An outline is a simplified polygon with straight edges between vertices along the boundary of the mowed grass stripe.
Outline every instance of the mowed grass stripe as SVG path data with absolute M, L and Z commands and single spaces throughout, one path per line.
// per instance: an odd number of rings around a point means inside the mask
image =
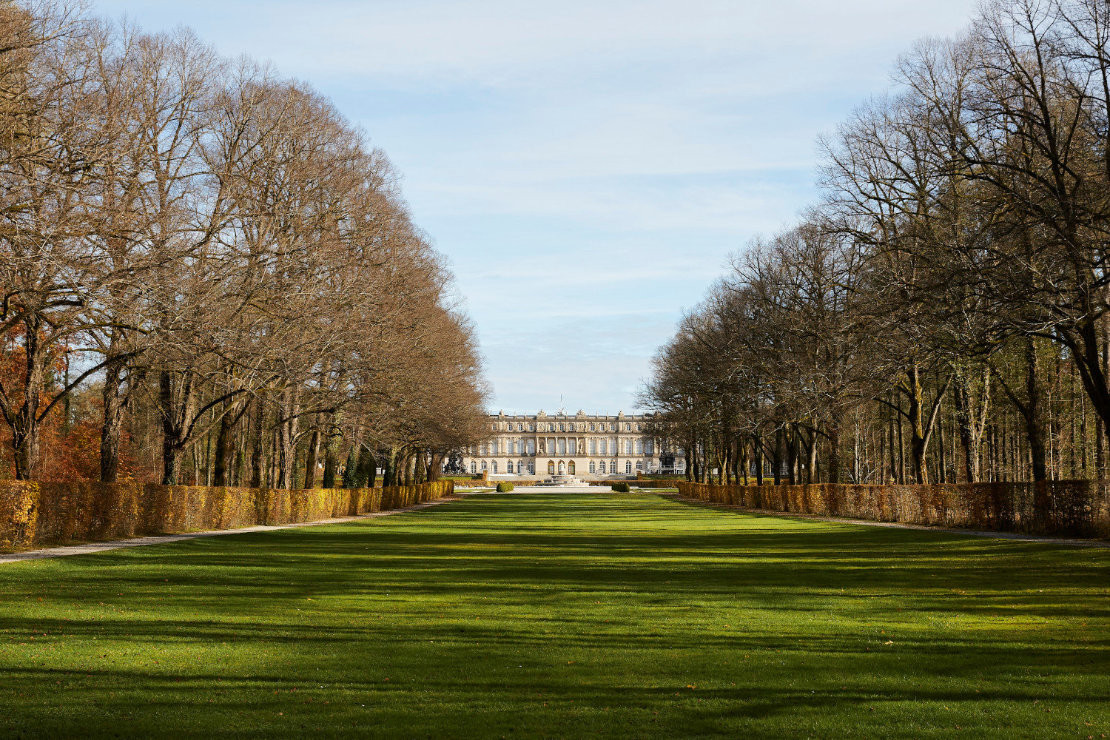
M 955 732 L 1013 736 L 1110 737 L 1110 551 L 740 514 L 686 505 L 655 496 L 555 495 L 483 496 L 374 521 L 219 538 L 4 566 L 0 578 L 0 735 L 389 735 L 410 737 L 791 735 L 946 736 Z

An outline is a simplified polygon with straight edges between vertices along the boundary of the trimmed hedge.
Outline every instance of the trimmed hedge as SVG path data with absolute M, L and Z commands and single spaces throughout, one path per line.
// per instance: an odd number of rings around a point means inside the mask
M 1110 537 L 1110 482 L 1090 481 L 1054 481 L 1039 483 L 997 483 L 910 485 L 861 485 L 833 484 L 749 486 L 677 483 L 680 495 L 710 503 L 724 504 L 747 509 L 1006 532 L 1099 538 Z
M 0 481 L 0 551 L 12 551 L 75 542 L 121 539 L 146 535 L 240 528 L 249 526 L 309 522 L 402 508 L 452 495 L 455 482 L 448 480 L 409 486 L 393 486 L 384 488 L 288 490 L 190 486 L 167 486 L 133 483 L 112 484 L 92 483 L 39 483 L 23 481 Z
M 627 479 L 614 479 L 592 480 L 587 483 L 592 486 L 611 486 L 618 483 L 627 483 L 632 486 L 643 488 L 674 488 L 678 480 L 665 478 L 639 478 L 635 479 L 629 478 Z
M 626 493 L 630 493 L 630 486 L 628 482 L 616 482 L 611 484 L 611 490 L 615 492 Z
M 503 481 L 497 483 L 496 488 L 496 492 L 501 493 L 505 493 L 513 491 L 515 487 L 513 483 Z

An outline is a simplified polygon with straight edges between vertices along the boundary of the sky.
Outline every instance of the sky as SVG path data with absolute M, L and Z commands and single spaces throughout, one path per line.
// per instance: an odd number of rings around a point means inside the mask
M 510 413 L 582 409 L 591 413 L 633 412 L 653 355 L 752 238 L 786 227 L 817 197 L 818 136 L 828 134 L 868 97 L 888 91 L 896 59 L 922 37 L 954 35 L 967 26 L 977 0 L 628 0 L 533 2 L 518 0 L 266 0 L 91 0 L 98 15 L 127 18 L 152 31 L 187 25 L 226 56 L 249 55 L 321 90 L 394 161 L 416 223 L 427 232 L 455 274 L 458 297 L 475 325 L 491 394 L 489 410 Z

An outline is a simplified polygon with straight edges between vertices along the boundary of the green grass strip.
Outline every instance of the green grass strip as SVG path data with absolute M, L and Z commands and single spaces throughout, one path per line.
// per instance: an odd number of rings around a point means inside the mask
M 1094 737 L 1110 736 L 1110 551 L 743 514 L 685 505 L 654 495 L 477 495 L 422 511 L 340 525 L 223 537 L 59 559 L 10 564 L 0 568 L 0 736 L 299 736 L 498 737 L 651 736 Z

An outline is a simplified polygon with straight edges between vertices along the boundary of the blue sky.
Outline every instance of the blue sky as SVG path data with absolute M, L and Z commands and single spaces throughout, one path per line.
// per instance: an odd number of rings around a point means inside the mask
M 441 0 L 183 1 L 93 0 L 94 11 L 112 17 L 126 16 L 153 31 L 187 24 L 226 55 L 248 54 L 324 91 L 397 165 L 417 223 L 429 233 L 455 272 L 459 295 L 477 327 L 494 411 L 555 410 L 564 395 L 569 411 L 630 412 L 655 350 L 749 239 L 785 226 L 816 197 L 817 136 L 833 131 L 858 103 L 887 89 L 893 64 L 919 37 L 957 33 L 968 23 L 976 0 L 866 0 L 757 2 L 746 0 L 621 0 L 545 3 L 499 0 L 449 2 Z

